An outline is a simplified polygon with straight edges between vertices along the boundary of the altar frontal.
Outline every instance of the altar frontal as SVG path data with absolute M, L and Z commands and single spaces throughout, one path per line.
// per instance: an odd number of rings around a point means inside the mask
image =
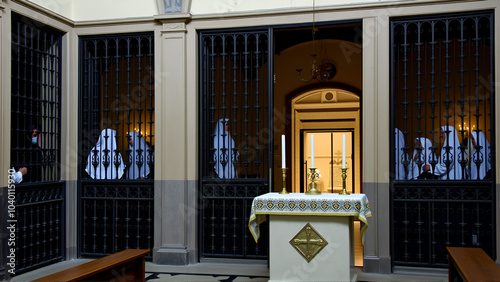
M 306 195 L 302 193 L 281 194 L 277 193 L 269 193 L 255 198 L 252 203 L 249 224 L 249 228 L 256 242 L 260 236 L 259 225 L 264 222 L 269 214 L 270 226 L 270 281 L 356 281 L 353 266 L 353 220 L 357 218 L 360 222 L 360 231 L 362 243 L 364 243 L 364 236 L 368 227 L 367 218 L 371 217 L 370 205 L 365 194 L 338 195 L 334 194 Z

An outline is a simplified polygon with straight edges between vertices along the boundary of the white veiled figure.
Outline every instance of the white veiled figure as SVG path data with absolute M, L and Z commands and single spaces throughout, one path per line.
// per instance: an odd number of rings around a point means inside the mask
M 129 133 L 129 162 L 130 164 L 127 171 L 127 179 L 142 179 L 147 177 L 150 173 L 150 168 L 147 161 L 150 161 L 147 156 L 151 153 L 150 149 L 143 137 L 137 132 L 134 131 Z
M 235 165 L 237 161 L 239 154 L 235 146 L 235 142 L 230 135 L 229 130 L 229 119 L 221 119 L 217 122 L 216 127 L 214 133 L 214 147 L 215 151 L 214 153 L 215 171 L 220 179 L 226 179 L 237 178 L 236 169 Z
M 124 163 L 121 155 L 118 151 L 118 148 L 116 140 L 116 131 L 111 129 L 104 129 L 101 133 L 96 144 L 91 150 L 87 159 L 87 165 L 85 171 L 94 179 L 120 179 L 124 172 Z
M 491 164 L 489 161 L 489 156 L 491 152 L 490 145 L 483 132 L 479 132 L 473 131 L 471 133 L 472 151 L 470 162 L 470 179 L 474 180 L 479 179 L 483 179 L 486 175 L 487 171 L 491 169 Z M 480 163 L 479 168 L 476 162 Z M 477 146 L 481 147 L 478 150 Z
M 431 151 L 432 143 L 428 138 L 422 137 L 418 137 L 420 138 L 415 138 L 415 142 L 418 146 L 422 148 L 421 151 L 415 149 L 413 155 L 410 166 L 410 169 L 408 179 L 417 179 L 424 171 L 422 167 L 429 164 L 430 169 L 429 173 L 433 174 L 432 173 L 432 169 L 431 160 L 437 160 L 436 155 Z
M 460 164 L 461 154 L 459 148 L 460 144 L 456 130 L 453 126 L 441 126 L 441 134 L 444 134 L 444 141 L 438 161 L 434 169 L 434 175 L 438 175 L 439 179 L 445 180 L 448 179 L 453 180 L 457 179 L 458 180 L 462 179 L 462 169 Z
M 395 128 L 395 147 L 396 145 L 395 151 L 395 162 L 396 166 L 395 173 L 395 179 L 398 180 L 406 179 L 406 172 L 404 164 L 404 161 L 408 161 L 403 149 L 405 146 L 405 142 L 403 133 L 399 130 L 400 129 Z

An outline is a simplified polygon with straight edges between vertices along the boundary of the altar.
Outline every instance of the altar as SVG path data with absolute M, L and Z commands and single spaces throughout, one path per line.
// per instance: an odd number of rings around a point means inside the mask
M 281 194 L 277 193 L 269 193 L 257 197 L 253 200 L 249 222 L 249 228 L 256 242 L 258 241 L 260 234 L 259 225 L 264 222 L 269 214 L 270 242 L 269 264 L 270 268 L 270 281 L 356 281 L 353 265 L 353 228 L 352 221 L 357 218 L 360 222 L 360 231 L 362 242 L 364 242 L 364 235 L 368 227 L 367 218 L 372 216 L 367 196 L 363 194 L 342 195 L 336 194 L 306 195 L 302 193 Z

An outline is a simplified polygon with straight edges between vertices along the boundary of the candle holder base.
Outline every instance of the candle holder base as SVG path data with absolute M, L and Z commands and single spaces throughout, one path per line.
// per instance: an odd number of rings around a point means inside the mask
M 282 191 L 278 193 L 281 194 L 289 194 L 289 193 L 286 189 L 286 168 L 282 168 L 283 184 Z
M 317 184 L 314 182 L 319 178 L 319 174 L 320 173 L 316 172 L 316 168 L 310 168 L 310 175 L 309 175 L 311 182 L 309 185 L 310 189 L 304 193 L 307 195 L 321 195 L 322 193 L 318 190 L 317 189 Z
M 322 193 L 318 190 L 316 188 L 316 183 L 312 183 L 308 186 L 310 186 L 310 189 L 306 192 L 304 193 L 307 195 L 321 195 Z
M 342 168 L 342 174 L 343 186 L 342 191 L 338 194 L 341 195 L 350 195 L 350 193 L 346 191 L 346 180 L 347 176 L 346 174 L 347 168 Z

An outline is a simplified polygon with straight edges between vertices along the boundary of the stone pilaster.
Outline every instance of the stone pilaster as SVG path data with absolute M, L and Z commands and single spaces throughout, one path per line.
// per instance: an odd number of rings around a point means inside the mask
M 162 29 L 155 34 L 155 46 L 156 50 L 155 67 L 155 122 L 156 140 L 160 141 L 156 146 L 155 158 L 156 163 L 155 180 L 155 247 L 153 251 L 153 262 L 158 264 L 179 265 L 189 264 L 196 252 L 190 244 L 189 224 L 192 224 L 188 206 L 189 192 L 192 188 L 187 178 L 187 153 L 190 149 L 186 135 L 188 128 L 187 117 L 190 113 L 186 111 L 188 100 L 186 90 L 186 21 L 190 18 L 189 14 L 159 15 L 156 19 L 162 23 Z

